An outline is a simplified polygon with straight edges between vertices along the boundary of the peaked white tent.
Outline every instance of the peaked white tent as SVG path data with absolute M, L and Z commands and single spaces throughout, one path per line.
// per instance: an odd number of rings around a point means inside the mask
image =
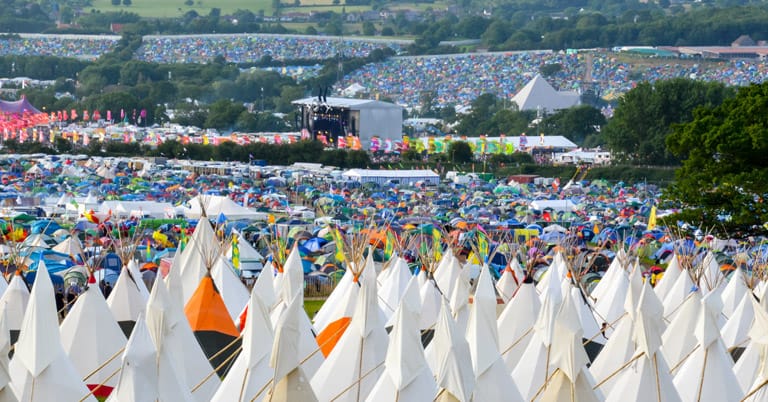
M 112 375 L 120 368 L 120 361 L 115 358 L 122 350 L 126 343 L 126 337 L 114 318 L 97 285 L 91 284 L 76 300 L 69 313 L 60 326 L 62 346 L 82 378 L 86 378 L 86 384 L 91 387 L 99 387 L 102 392 L 95 392 L 96 395 L 104 394 L 116 386 L 118 378 Z
M 433 399 L 437 389 L 437 385 L 425 358 L 417 319 L 420 306 L 415 282 L 412 281 L 395 314 L 394 326 L 389 338 L 389 343 L 385 360 L 384 371 L 366 399 L 367 402 L 412 401 L 424 401 Z
M 674 384 L 683 401 L 708 401 L 737 402 L 742 399 L 743 393 L 733 371 L 733 361 L 722 342 L 718 328 L 718 316 L 722 308 L 722 303 L 718 293 L 712 292 L 702 299 L 698 321 L 694 332 L 698 343 L 696 348 L 685 361 L 675 375 Z
M 615 385 L 606 396 L 606 401 L 617 402 L 677 402 L 681 400 L 674 386 L 668 367 L 659 352 L 662 330 L 664 326 L 662 317 L 663 309 L 661 302 L 646 281 L 634 316 L 633 335 L 634 343 L 638 346 L 634 356 L 616 375 Z
M 96 400 L 85 385 L 80 375 L 63 350 L 58 327 L 50 324 L 58 322 L 53 286 L 45 264 L 41 261 L 37 269 L 36 279 L 30 295 L 30 300 L 22 323 L 18 341 L 15 346 L 15 353 L 10 365 L 11 386 L 17 399 L 21 401 L 45 401 L 64 400 L 79 401 L 83 399 L 95 402 Z
M 11 378 L 9 371 L 9 354 L 11 345 L 10 338 L 10 333 L 7 324 L 6 314 L 4 309 L 0 309 L 0 401 L 5 402 L 16 402 L 17 399 L 10 385 Z
M 436 325 L 434 338 L 425 351 L 428 362 L 435 376 L 439 390 L 434 400 L 440 402 L 447 402 L 452 401 L 467 402 L 471 401 L 475 386 L 475 377 L 472 367 L 471 355 L 467 341 L 457 330 L 448 305 L 443 298 L 440 315 Z
M 377 300 L 377 292 L 375 272 L 367 268 L 362 271 L 359 279 L 360 289 L 356 307 L 349 326 L 310 382 L 311 386 L 319 400 L 358 401 L 362 396 L 370 393 L 382 372 L 387 349 L 388 339 Z
M 561 306 L 554 323 L 554 335 L 551 350 L 551 363 L 554 368 L 552 376 L 547 380 L 541 395 L 541 401 L 563 401 L 567 400 L 583 402 L 599 402 L 602 398 L 602 394 L 594 389 L 595 383 L 586 365 L 590 361 L 582 344 L 583 331 L 579 320 L 576 302 L 571 298 L 565 297 Z
M 558 91 L 551 86 L 542 75 L 537 74 L 534 78 L 525 85 L 512 99 L 518 106 L 519 110 L 536 110 L 541 109 L 546 112 L 553 112 L 575 106 L 580 103 L 580 96 L 578 93 L 569 91 Z
M 267 385 L 272 380 L 273 370 L 269 366 L 271 350 L 271 346 L 274 341 L 274 334 L 267 309 L 257 292 L 252 292 L 249 302 L 242 344 L 243 349 L 224 379 L 213 397 L 211 402 L 248 402 L 252 400 L 259 400 L 267 391 Z
M 303 308 L 303 298 L 301 293 L 297 293 L 281 315 L 275 326 L 275 335 L 269 364 L 272 371 L 272 377 L 267 396 L 268 400 L 276 402 L 303 401 L 317 401 L 318 399 L 309 383 L 312 375 L 316 373 L 323 362 L 323 356 L 318 350 L 317 345 L 312 334 L 311 324 Z
M 123 266 L 112 291 L 106 301 L 107 305 L 118 324 L 126 336 L 130 336 L 134 326 L 138 318 L 145 309 L 147 300 L 142 294 L 139 287 L 144 285 L 140 278 L 134 275 L 130 270 L 128 266 Z
M 523 400 L 502 359 L 498 348 L 499 342 L 496 321 L 496 307 L 497 301 L 488 265 L 485 263 L 478 279 L 478 283 L 474 297 L 474 301 L 470 308 L 470 314 L 467 326 L 467 340 L 469 345 L 476 382 L 472 400 L 481 401 L 519 401 Z
M 158 354 L 148 327 L 142 314 L 137 320 L 122 357 L 122 364 L 118 384 L 107 400 L 109 402 L 160 401 L 172 400 L 183 402 L 190 402 L 194 400 L 181 375 L 174 370 L 166 354 Z
M 250 209 L 237 204 L 229 198 L 224 196 L 205 195 L 202 202 L 206 213 L 208 217 L 216 218 L 222 214 L 228 220 L 232 221 L 239 220 L 258 220 L 267 221 L 268 214 Z M 190 207 L 184 210 L 185 217 L 192 219 L 200 219 L 202 215 L 202 210 L 199 198 L 194 198 L 189 201 Z
M 25 314 L 30 296 L 30 293 L 20 273 L 16 273 L 12 278 L 8 287 L 0 299 L 0 305 L 6 313 L 6 323 L 11 335 L 11 344 L 15 343 L 18 337 Z
M 193 396 L 193 400 L 199 402 L 208 402 L 220 384 L 219 376 L 214 375 L 208 376 L 213 372 L 213 368 L 206 357 L 193 333 L 189 323 L 180 306 L 176 301 L 172 300 L 162 281 L 155 281 L 146 309 L 146 322 L 154 345 L 158 352 L 158 379 L 161 395 L 165 390 L 162 385 L 165 378 L 177 378 L 183 388 L 190 391 Z
M 512 372 L 512 376 L 524 400 L 530 401 L 554 371 L 554 367 L 549 363 L 549 355 L 553 340 L 553 335 L 556 316 L 564 299 L 559 279 L 548 281 L 542 295 L 542 306 L 534 327 L 534 333 L 527 347 L 521 356 L 520 360 Z
M 533 328 L 540 313 L 541 305 L 540 299 L 532 282 L 522 284 L 515 295 L 507 304 L 498 318 L 497 323 L 499 338 L 499 350 L 510 373 L 520 360 L 523 353 L 527 348 L 532 338 Z

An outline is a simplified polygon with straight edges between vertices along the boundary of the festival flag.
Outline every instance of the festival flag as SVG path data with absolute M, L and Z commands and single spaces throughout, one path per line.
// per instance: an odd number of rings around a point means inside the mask
M 72 109 L 70 113 L 71 118 L 73 121 L 77 119 L 78 115 L 76 110 L 74 109 Z
M 484 259 L 484 260 L 488 258 L 490 249 L 490 242 L 487 234 L 480 225 L 478 225 L 476 234 L 477 238 L 477 244 L 478 252 L 480 253 L 480 257 Z
M 146 261 L 151 261 L 151 247 L 150 240 L 151 239 L 147 238 L 146 243 Z
M 435 261 L 440 261 L 442 254 L 442 246 L 441 242 L 442 234 L 439 229 L 433 227 L 433 249 Z
M 90 116 L 88 110 L 84 110 L 83 113 L 83 119 L 84 121 L 88 121 L 90 120 Z
M 335 258 L 339 263 L 345 261 L 344 249 L 343 236 L 337 227 L 333 227 L 330 231 L 336 247 Z
M 238 237 L 235 233 L 232 237 L 232 263 L 234 268 L 238 270 L 240 269 L 240 254 L 238 241 Z
M 394 253 L 395 245 L 397 241 L 396 236 L 393 231 L 388 229 L 386 232 L 386 240 L 384 250 L 384 255 L 387 260 L 391 258 Z
M 112 114 L 111 110 L 107 110 L 106 114 L 107 118 L 107 121 L 112 121 Z
M 187 243 L 186 228 L 182 225 L 180 229 L 180 234 L 181 236 L 180 240 L 179 245 L 180 252 L 183 251 Z
M 657 224 L 657 210 L 655 205 L 651 207 L 650 215 L 648 221 L 647 230 L 652 230 L 656 228 Z

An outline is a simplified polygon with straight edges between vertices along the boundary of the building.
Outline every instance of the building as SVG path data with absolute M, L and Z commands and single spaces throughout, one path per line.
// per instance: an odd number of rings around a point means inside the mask
M 324 135 L 330 143 L 338 144 L 338 138 L 349 136 L 359 137 L 364 148 L 368 148 L 372 138 L 376 136 L 383 140 L 389 139 L 394 141 L 402 139 L 403 110 L 401 106 L 392 103 L 374 100 L 331 97 L 318 96 L 296 100 L 291 102 L 299 108 L 299 126 L 310 133 L 311 138 L 318 139 L 318 135 Z
M 354 181 L 362 183 L 367 183 L 371 182 L 382 185 L 388 182 L 394 184 L 415 184 L 418 182 L 422 182 L 427 185 L 438 185 L 440 181 L 440 176 L 436 173 L 430 170 L 383 170 L 361 169 L 350 169 L 342 174 L 342 177 L 350 181 Z

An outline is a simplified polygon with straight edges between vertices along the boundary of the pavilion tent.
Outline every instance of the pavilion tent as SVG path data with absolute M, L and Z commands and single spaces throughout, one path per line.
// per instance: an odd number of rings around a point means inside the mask
M 110 212 L 115 216 L 122 218 L 136 217 L 141 218 L 152 218 L 156 219 L 171 218 L 175 216 L 175 208 L 170 202 L 150 201 L 145 201 L 106 200 L 100 206 L 97 212 L 104 214 L 109 214 Z
M 389 182 L 407 185 L 412 185 L 418 182 L 422 182 L 429 185 L 437 185 L 440 181 L 440 176 L 432 170 L 384 170 L 362 169 L 351 169 L 341 174 L 343 178 L 350 181 L 355 181 L 361 183 L 367 183 L 371 182 L 376 184 L 383 185 Z
M 206 216 L 211 217 L 216 217 L 223 215 L 226 219 L 231 221 L 242 220 L 258 220 L 267 221 L 267 214 L 263 212 L 259 212 L 239 205 L 229 198 L 224 196 L 206 195 L 202 201 Z M 184 215 L 189 219 L 201 219 L 202 214 L 201 201 L 199 198 L 194 198 L 189 201 L 190 207 L 184 210 Z
M 83 248 L 81 243 L 78 237 L 74 236 L 69 236 L 69 237 L 53 247 L 52 246 L 52 250 L 71 256 L 74 260 L 84 254 Z
M 0 112 L 14 114 L 22 114 L 24 113 L 37 114 L 41 112 L 29 102 L 26 96 L 22 96 L 22 98 L 16 101 L 8 101 L 0 100 Z

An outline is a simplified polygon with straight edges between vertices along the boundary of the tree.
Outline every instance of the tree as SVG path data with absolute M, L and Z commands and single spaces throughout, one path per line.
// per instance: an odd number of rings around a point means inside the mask
M 558 63 L 548 63 L 550 64 L 545 64 L 540 67 L 540 73 L 545 77 L 549 77 L 554 75 L 560 72 L 563 68 L 562 64 Z
M 114 6 L 119 6 L 121 4 L 121 0 L 111 0 L 111 4 Z
M 601 126 L 606 125 L 606 120 L 601 111 L 591 106 L 586 105 L 582 105 L 559 111 L 554 114 L 546 116 L 539 125 L 539 129 L 548 135 L 557 135 L 565 137 L 580 145 L 584 145 L 585 141 L 588 137 L 597 136 Z
M 470 163 L 473 159 L 473 152 L 470 146 L 467 142 L 461 141 L 454 141 L 448 144 L 447 152 L 450 160 L 455 163 Z
M 734 231 L 751 232 L 764 231 L 762 225 L 768 221 L 768 159 L 764 158 L 768 151 L 768 83 L 741 88 L 735 98 L 729 98 L 719 105 L 697 109 L 692 120 L 687 123 L 676 126 L 666 141 L 673 154 L 683 159 L 682 167 L 676 172 L 676 180 L 669 190 L 667 195 L 683 204 L 682 218 L 695 224 L 702 223 L 705 227 L 730 234 Z
M 132 0 L 123 0 L 123 5 L 126 6 L 131 6 L 132 4 Z
M 603 134 L 609 148 L 618 154 L 619 158 L 641 164 L 654 165 L 673 165 L 679 163 L 678 159 L 667 150 L 665 143 L 667 136 L 671 133 L 673 124 L 679 124 L 691 121 L 695 107 L 704 106 L 709 107 L 719 105 L 724 99 L 732 94 L 732 90 L 719 83 L 709 83 L 684 79 L 676 79 L 653 83 L 643 82 L 628 92 L 621 98 L 612 118 L 605 126 Z
M 243 105 L 235 103 L 225 99 L 222 99 L 210 105 L 208 115 L 205 121 L 204 127 L 207 128 L 227 129 L 234 126 L 239 116 L 246 109 Z
M 370 21 L 364 21 L 362 25 L 362 29 L 363 35 L 368 36 L 373 36 L 376 34 L 376 30 L 374 24 Z

